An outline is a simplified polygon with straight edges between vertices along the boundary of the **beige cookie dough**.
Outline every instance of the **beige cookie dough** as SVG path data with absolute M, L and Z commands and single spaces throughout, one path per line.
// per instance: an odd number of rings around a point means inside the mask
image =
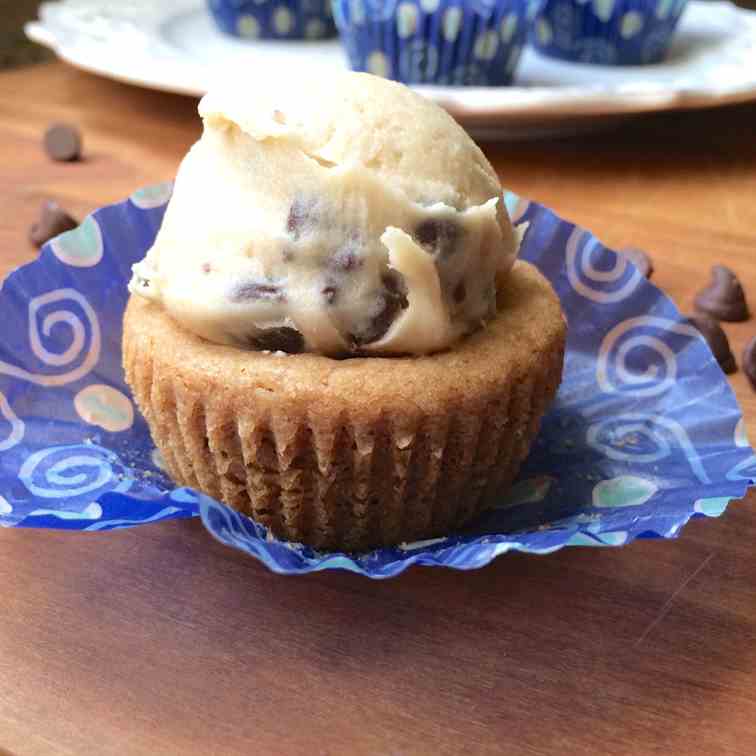
M 347 73 L 328 79 L 293 81 L 287 85 L 228 85 L 207 94 L 199 104 L 205 131 L 181 164 L 163 224 L 145 259 L 135 266 L 130 291 L 160 303 L 176 322 L 209 341 L 253 348 L 339 355 L 357 352 L 372 354 L 430 353 L 448 347 L 496 314 L 496 278 L 511 269 L 518 245 L 502 201 L 498 178 L 478 147 L 445 111 L 402 85 L 365 74 Z

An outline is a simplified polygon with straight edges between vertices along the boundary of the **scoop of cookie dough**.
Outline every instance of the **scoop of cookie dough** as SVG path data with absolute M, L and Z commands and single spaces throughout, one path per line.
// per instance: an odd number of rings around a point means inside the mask
M 282 87 L 230 85 L 205 95 L 199 106 L 205 130 L 181 164 L 163 224 L 146 258 L 135 266 L 130 291 L 160 303 L 177 322 L 207 340 L 261 349 L 316 352 L 326 355 L 427 353 L 446 348 L 496 314 L 496 280 L 509 270 L 517 253 L 517 241 L 501 199 L 498 178 L 478 147 L 445 111 L 398 83 L 365 74 L 347 73 L 324 80 L 301 80 Z

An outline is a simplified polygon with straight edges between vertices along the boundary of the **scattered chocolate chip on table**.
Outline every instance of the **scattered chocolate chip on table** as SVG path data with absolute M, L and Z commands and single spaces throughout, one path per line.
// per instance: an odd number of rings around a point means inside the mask
M 687 317 L 688 322 L 696 328 L 704 337 L 719 365 L 726 374 L 731 374 L 737 371 L 737 365 L 726 334 L 717 320 L 705 315 L 695 315 Z
M 60 234 L 78 227 L 78 222 L 57 203 L 53 200 L 46 200 L 41 206 L 38 220 L 32 224 L 29 230 L 29 240 L 35 247 L 40 248 L 47 242 Z
M 742 285 L 734 272 L 726 266 L 720 265 L 714 265 L 711 270 L 711 281 L 708 286 L 697 293 L 694 302 L 695 310 L 721 321 L 738 322 L 747 320 L 750 315 Z
M 750 383 L 754 391 L 756 391 L 756 336 L 753 336 L 745 346 L 742 357 L 742 365 L 743 371 Z
M 71 124 L 59 123 L 50 126 L 44 134 L 44 147 L 47 154 L 52 160 L 63 162 L 72 162 L 80 159 L 82 148 L 82 138 L 79 129 Z

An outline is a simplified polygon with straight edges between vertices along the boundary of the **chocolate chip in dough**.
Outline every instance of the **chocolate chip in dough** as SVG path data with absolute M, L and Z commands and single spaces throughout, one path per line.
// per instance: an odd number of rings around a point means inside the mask
M 397 302 L 399 309 L 406 309 L 408 306 L 407 291 L 405 282 L 403 276 L 399 273 L 393 270 L 388 270 L 381 275 L 381 280 L 389 297 Z
M 239 303 L 256 300 L 261 300 L 275 302 L 280 302 L 285 301 L 285 296 L 281 287 L 277 284 L 268 280 L 253 280 L 238 283 L 231 288 L 228 293 L 228 299 L 232 302 Z
M 644 250 L 636 247 L 627 247 L 618 250 L 618 254 L 631 262 L 645 278 L 650 279 L 654 271 L 652 260 Z
M 54 200 L 47 200 L 42 204 L 38 219 L 31 227 L 29 231 L 29 241 L 38 248 L 42 246 L 48 241 L 62 233 L 77 228 L 78 222 L 64 210 Z
M 415 230 L 414 235 L 419 244 L 430 253 L 442 259 L 448 257 L 456 251 L 457 242 L 460 234 L 460 229 L 454 222 L 444 219 L 431 219 L 424 220 Z
M 382 275 L 381 280 L 384 288 L 378 295 L 369 325 L 362 333 L 352 335 L 353 343 L 358 346 L 374 342 L 383 337 L 393 323 L 400 310 L 408 308 L 408 302 L 404 281 L 401 275 L 394 271 L 389 270 Z
M 253 348 L 260 350 L 281 351 L 293 354 L 304 352 L 304 338 L 296 329 L 284 326 L 266 329 L 260 331 L 251 337 L 251 344 Z
M 753 336 L 747 344 L 743 352 L 742 359 L 742 365 L 743 371 L 750 383 L 753 390 L 756 391 L 756 336 Z
M 362 265 L 363 261 L 360 255 L 360 249 L 361 245 L 357 238 L 351 238 L 339 247 L 329 258 L 329 265 L 333 268 L 346 272 L 349 272 L 358 268 Z
M 317 204 L 314 199 L 297 196 L 294 200 L 289 210 L 286 225 L 287 232 L 296 240 L 300 239 L 303 235 L 311 230 L 318 222 Z
M 735 273 L 724 265 L 714 265 L 711 272 L 712 279 L 710 284 L 696 295 L 694 305 L 697 311 L 722 321 L 737 322 L 744 321 L 749 318 L 749 312 L 743 289 Z
M 323 287 L 321 291 L 323 296 L 325 300 L 328 304 L 334 304 L 338 296 L 339 289 L 334 283 L 329 283 Z
M 44 134 L 44 147 L 47 154 L 52 160 L 64 162 L 76 161 L 81 157 L 82 143 L 81 133 L 75 126 L 63 123 L 58 123 L 50 126 Z
M 715 320 L 705 315 L 687 317 L 688 322 L 696 328 L 702 335 L 705 339 L 718 363 L 724 372 L 728 374 L 734 373 L 737 369 L 737 365 L 726 334 L 719 323 Z

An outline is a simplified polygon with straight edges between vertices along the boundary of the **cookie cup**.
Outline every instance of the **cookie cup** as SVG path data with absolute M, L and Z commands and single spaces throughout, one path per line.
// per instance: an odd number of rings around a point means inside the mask
M 498 315 L 487 326 L 445 352 L 419 357 L 334 359 L 312 354 L 291 355 L 251 352 L 207 342 L 179 327 L 160 307 L 132 295 L 124 317 L 123 356 L 127 380 L 174 480 L 203 492 L 254 518 L 279 538 L 301 542 L 317 548 L 356 551 L 448 534 L 496 504 L 513 480 L 536 435 L 542 415 L 554 397 L 561 378 L 566 328 L 559 302 L 547 281 L 529 263 L 517 262 L 499 296 Z

